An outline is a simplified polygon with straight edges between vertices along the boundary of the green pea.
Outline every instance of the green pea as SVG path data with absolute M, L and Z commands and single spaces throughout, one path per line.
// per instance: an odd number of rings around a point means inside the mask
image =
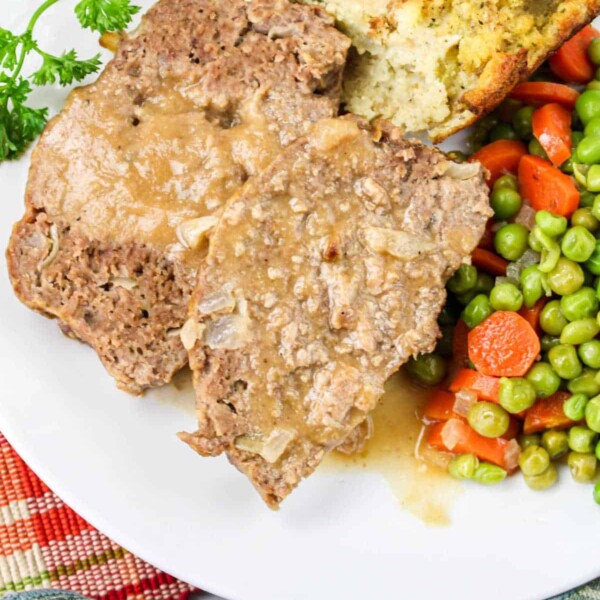
M 595 395 L 600 394 L 600 384 L 596 379 L 597 372 L 589 369 L 585 369 L 580 376 L 569 381 L 566 388 L 573 394 L 583 394 L 587 397 L 595 396 Z
M 585 365 L 594 369 L 600 369 L 600 340 L 593 340 L 583 343 L 578 349 L 578 354 L 580 359 Z
M 490 293 L 490 304 L 494 310 L 518 311 L 521 307 L 523 303 L 523 295 L 516 285 L 510 283 L 503 283 L 495 286 Z
M 577 158 L 579 162 L 590 165 L 600 163 L 600 137 L 586 137 L 577 145 Z
M 590 137 L 600 135 L 600 118 L 594 118 L 585 126 L 584 131 L 584 137 Z M 583 138 L 577 141 L 579 143 Z
M 589 90 L 591 91 L 584 91 L 577 99 L 575 108 L 578 115 L 584 125 L 587 125 L 593 118 L 600 117 L 600 91 Z
M 446 375 L 447 369 L 447 365 L 444 358 L 434 353 L 428 354 L 421 354 L 416 358 L 412 358 L 408 361 L 407 366 L 408 372 L 417 380 L 427 385 L 436 385 L 442 381 Z
M 579 206 L 583 208 L 592 207 L 595 199 L 596 195 L 586 190 L 581 192 L 580 197 Z
M 470 479 L 473 477 L 476 470 L 479 465 L 479 460 L 474 454 L 463 454 L 453 458 L 448 465 L 448 473 L 454 478 L 460 480 L 465 480 Z
M 534 386 L 528 379 L 518 378 L 510 378 L 502 377 L 500 381 L 499 392 L 499 404 L 508 412 L 514 414 L 519 413 L 529 408 L 535 403 L 536 397 L 536 390 Z
M 485 401 L 479 401 L 472 405 L 468 412 L 467 418 L 470 425 L 476 432 L 485 437 L 496 438 L 505 434 L 508 429 L 510 419 L 508 414 L 500 405 Z
M 597 463 L 597 459 L 595 455 L 591 453 L 570 452 L 567 460 L 570 472 L 574 480 L 580 483 L 588 483 L 592 481 L 595 475 Z
M 585 87 L 585 90 L 600 90 L 600 81 L 591 80 Z
M 570 449 L 576 452 L 583 453 L 590 453 L 594 452 L 596 439 L 596 433 L 585 427 L 576 425 L 570 428 L 568 435 Z
M 556 267 L 548 274 L 548 283 L 553 292 L 561 296 L 574 293 L 584 284 L 584 275 L 581 266 L 577 263 L 564 258 L 560 258 L 557 263 Z
M 548 453 L 552 460 L 559 458 L 568 452 L 569 448 L 568 443 L 568 436 L 564 431 L 548 430 L 542 434 L 542 446 Z
M 518 438 L 519 447 L 523 450 L 530 446 L 537 446 L 541 445 L 541 436 L 538 434 L 521 434 Z
M 552 348 L 556 346 L 560 345 L 560 336 L 554 336 L 545 334 L 541 337 L 540 342 L 542 351 L 546 353 Z
M 488 273 L 479 272 L 477 276 L 477 280 L 474 288 L 468 292 L 456 296 L 456 300 L 465 306 L 478 294 L 489 294 L 495 285 L 493 276 L 492 278 Z
M 461 294 L 469 291 L 475 287 L 477 280 L 477 269 L 472 265 L 468 265 L 462 264 L 448 281 L 447 286 L 448 290 L 455 294 Z
M 574 346 L 561 344 L 551 349 L 548 353 L 548 359 L 554 371 L 563 379 L 573 379 L 581 374 L 582 368 Z
M 515 216 L 519 211 L 521 207 L 522 201 L 520 194 L 515 190 L 508 187 L 503 187 L 497 188 L 495 186 L 490 196 L 490 204 L 495 213 L 494 218 L 498 221 L 508 220 Z
M 529 488 L 535 491 L 543 491 L 555 484 L 558 478 L 558 473 L 554 464 L 550 463 L 547 469 L 541 474 L 533 476 L 524 475 L 524 479 Z
M 545 305 L 540 314 L 540 319 L 539 321 L 541 329 L 546 333 L 555 336 L 559 336 L 568 322 L 561 310 L 561 301 L 557 300 L 552 300 Z
M 588 428 L 597 433 L 600 433 L 600 396 L 595 396 L 589 400 L 585 408 L 585 418 Z
M 589 58 L 594 65 L 600 65 L 600 38 L 595 38 L 590 41 L 587 50 L 587 54 Z
M 585 185 L 588 191 L 595 192 L 600 191 L 600 165 L 591 165 L 587 171 Z
M 600 442 L 597 442 L 595 448 L 595 455 L 598 460 L 600 460 Z
M 568 157 L 566 161 L 563 162 L 560 166 L 561 171 L 568 174 L 573 174 L 574 172 L 574 166 L 576 163 L 574 162 L 574 158 L 573 153 L 572 155 Z
M 540 271 L 536 265 L 530 265 L 521 271 L 520 278 L 522 293 L 525 305 L 529 308 L 533 307 L 536 302 L 550 290 L 549 286 L 548 286 L 546 274 Z
M 490 142 L 497 141 L 502 139 L 513 140 L 517 140 L 518 136 L 512 126 L 506 123 L 499 123 L 490 131 L 489 138 Z
M 594 275 L 600 275 L 600 240 L 596 240 L 596 246 L 592 254 L 586 262 L 585 266 L 588 271 Z
M 596 240 L 593 234 L 582 226 L 576 226 L 569 229 L 565 234 L 561 243 L 561 248 L 565 257 L 576 262 L 583 262 L 587 261 L 595 250 Z
M 594 216 L 592 208 L 588 207 L 584 208 L 580 208 L 575 211 L 571 217 L 571 224 L 574 226 L 579 226 L 583 227 L 592 233 L 597 232 L 600 227 L 600 221 Z
M 546 152 L 538 140 L 534 136 L 531 140 L 528 145 L 528 149 L 529 153 L 544 159 L 548 161 L 548 157 Z
M 536 223 L 545 234 L 551 237 L 555 237 L 561 235 L 567 230 L 568 222 L 566 218 L 562 216 L 556 215 L 548 211 L 541 210 L 536 213 L 535 218 Z
M 473 475 L 472 480 L 481 484 L 488 485 L 493 485 L 499 483 L 505 479 L 507 475 L 506 471 L 500 467 L 486 462 L 480 462 Z
M 600 481 L 598 481 L 594 486 L 593 492 L 593 496 L 596 503 L 600 505 Z
M 542 251 L 541 260 L 538 266 L 539 270 L 545 273 L 552 271 L 557 265 L 561 254 L 560 247 L 557 241 L 552 237 L 543 231 L 539 225 L 535 225 L 529 236 L 528 241 L 529 245 L 536 251 Z
M 465 308 L 463 312 L 462 317 L 466 324 L 471 329 L 478 325 L 494 312 L 487 295 L 481 294 L 474 297 Z
M 579 421 L 583 419 L 585 415 L 585 408 L 588 402 L 588 397 L 582 393 L 577 393 L 568 398 L 563 405 L 563 412 L 567 418 L 573 421 Z
M 511 174 L 506 174 L 499 177 L 495 182 L 493 186 L 493 190 L 506 189 L 510 189 L 518 191 L 518 181 L 516 176 Z
M 563 296 L 560 301 L 560 311 L 568 321 L 576 321 L 582 319 L 594 317 L 598 310 L 599 302 L 595 292 L 591 287 L 583 287 L 572 294 Z
M 532 134 L 532 116 L 535 109 L 529 106 L 524 106 L 515 112 L 512 119 L 512 124 L 515 131 L 520 138 L 524 139 L 530 137 Z
M 507 260 L 514 261 L 518 260 L 523 254 L 527 248 L 528 231 L 526 227 L 517 223 L 513 223 L 502 226 L 497 232 L 495 236 L 494 243 L 496 250 L 501 256 Z
M 600 327 L 595 319 L 589 318 L 571 322 L 565 326 L 561 334 L 561 343 L 577 345 L 590 341 L 600 332 Z
M 538 362 L 533 365 L 526 376 L 526 378 L 533 386 L 537 397 L 544 398 L 551 396 L 558 391 L 561 381 L 560 377 L 557 375 L 549 364 L 545 362 Z
M 548 452 L 542 447 L 532 445 L 523 450 L 519 458 L 519 465 L 524 475 L 533 476 L 542 474 L 548 467 L 550 463 L 550 458 Z

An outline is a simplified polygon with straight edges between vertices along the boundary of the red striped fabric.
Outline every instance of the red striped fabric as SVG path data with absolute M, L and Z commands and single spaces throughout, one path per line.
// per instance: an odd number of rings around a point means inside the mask
M 151 566 L 108 539 L 63 503 L 27 466 L 0 433 L 0 598 L 7 593 L 42 588 L 66 589 L 96 600 L 186 600 L 194 588 Z

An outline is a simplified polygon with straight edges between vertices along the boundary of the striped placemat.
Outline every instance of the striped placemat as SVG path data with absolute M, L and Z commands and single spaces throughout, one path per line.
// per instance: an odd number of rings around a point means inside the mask
M 63 503 L 26 465 L 0 433 L 0 598 L 12 592 L 44 588 L 70 590 L 92 599 L 105 600 L 185 600 L 194 588 L 151 566 L 116 544 L 95 529 Z

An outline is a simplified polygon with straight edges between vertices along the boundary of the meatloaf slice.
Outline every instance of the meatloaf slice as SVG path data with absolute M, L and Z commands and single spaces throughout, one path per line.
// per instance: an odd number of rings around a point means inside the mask
M 134 393 L 166 382 L 188 359 L 177 332 L 185 320 L 199 258 L 206 250 L 204 240 L 224 202 L 251 175 L 264 167 L 281 148 L 304 132 L 308 123 L 337 114 L 340 79 L 350 41 L 333 27 L 333 20 L 321 9 L 292 5 L 285 0 L 161 0 L 143 17 L 140 29 L 122 40 L 115 56 L 95 84 L 72 91 L 62 112 L 46 128 L 32 156 L 24 217 L 15 226 L 8 252 L 9 271 L 18 297 L 33 309 L 60 320 L 63 330 L 91 345 L 121 388 Z
M 480 165 L 451 163 L 437 150 L 402 138 L 398 130 L 382 122 L 371 129 L 366 123 L 348 117 L 322 120 L 306 135 L 289 146 L 265 171 L 252 179 L 228 204 L 211 238 L 209 253 L 203 266 L 181 337 L 189 351 L 197 398 L 198 431 L 180 436 L 203 456 L 226 452 L 232 463 L 249 477 L 269 506 L 276 507 L 320 462 L 327 451 L 339 445 L 365 419 L 383 393 L 384 381 L 411 356 L 432 350 L 439 334 L 436 318 L 445 298 L 445 282 L 477 245 L 491 211 Z

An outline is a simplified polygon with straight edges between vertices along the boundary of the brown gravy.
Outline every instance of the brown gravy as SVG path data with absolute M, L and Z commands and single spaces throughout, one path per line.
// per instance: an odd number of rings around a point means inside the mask
M 386 384 L 386 392 L 376 410 L 372 413 L 374 428 L 372 438 L 367 442 L 363 451 L 355 455 L 347 455 L 337 452 L 330 453 L 324 462 L 321 472 L 338 472 L 349 469 L 354 471 L 363 470 L 376 471 L 385 478 L 401 507 L 417 517 L 428 525 L 441 526 L 450 524 L 450 509 L 461 486 L 447 475 L 443 456 L 431 451 L 420 441 L 421 423 L 417 413 L 426 401 L 430 392 L 412 382 L 406 374 L 400 372 L 390 378 Z

